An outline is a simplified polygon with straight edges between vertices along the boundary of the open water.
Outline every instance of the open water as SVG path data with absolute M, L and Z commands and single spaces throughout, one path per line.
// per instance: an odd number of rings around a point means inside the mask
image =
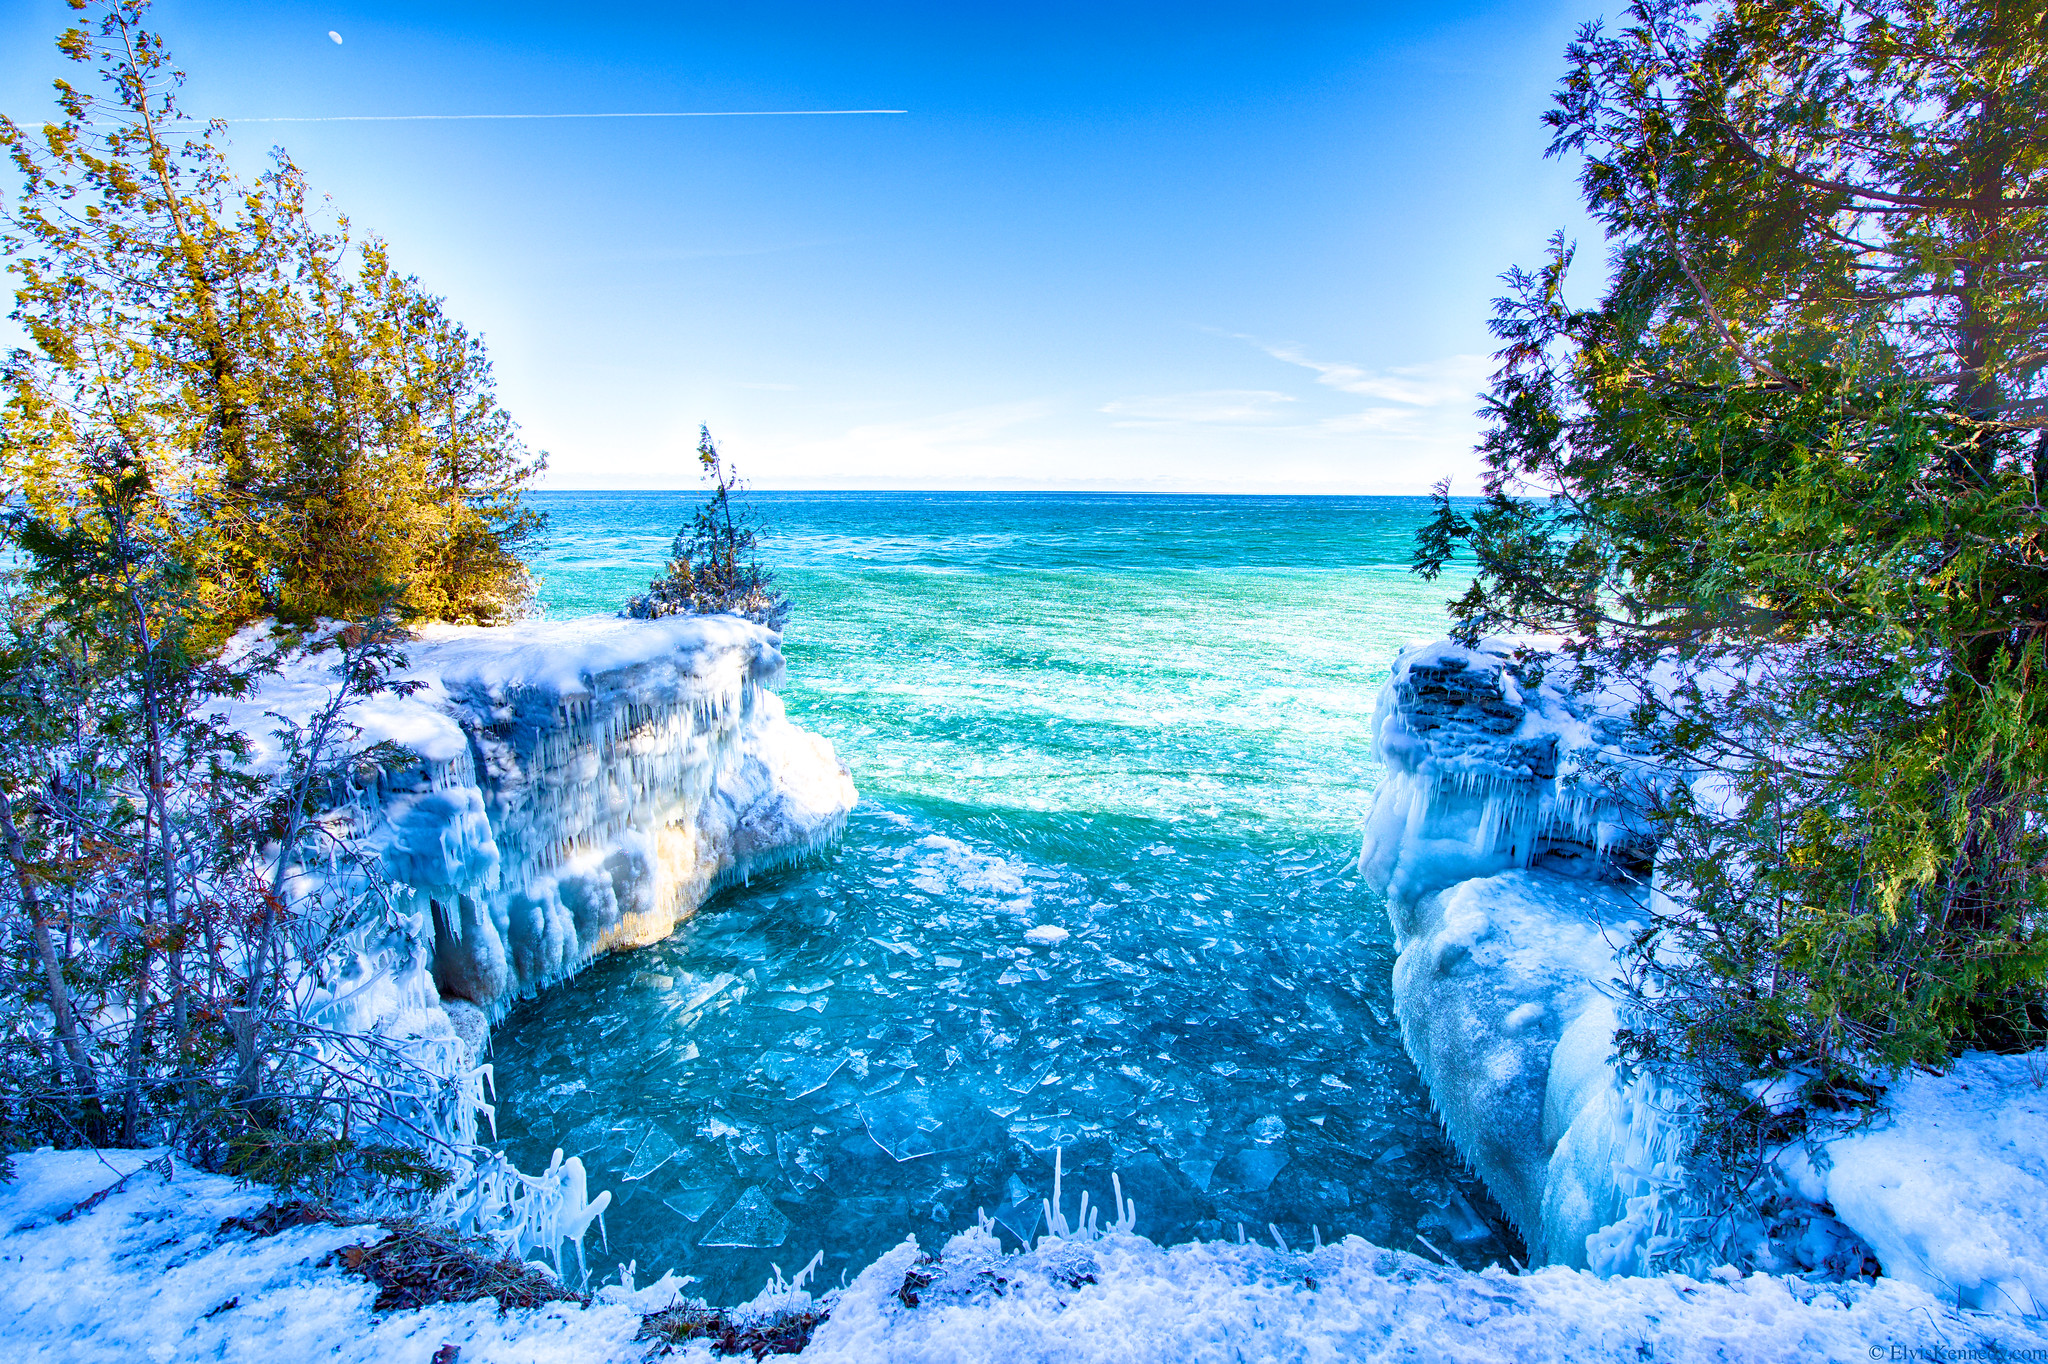
M 795 599 L 785 697 L 794 720 L 831 738 L 863 796 L 840 845 L 810 862 L 722 892 L 666 943 L 607 959 L 515 1010 L 494 1036 L 503 1146 L 528 1169 L 562 1146 L 615 1198 L 597 1261 L 694 1274 L 711 1302 L 741 1301 L 822 1249 L 828 1286 L 911 1234 L 930 1249 L 986 1209 L 1013 1242 L 1038 1233 L 1058 1151 L 1068 1189 L 1108 1202 L 1113 1171 L 1154 1241 L 1281 1234 L 1293 1246 L 1350 1234 L 1478 1267 L 1520 1252 L 1497 1211 L 1444 1140 L 1390 1011 L 1390 936 L 1380 904 L 1355 876 L 1357 832 L 1373 791 L 1371 707 L 1398 645 L 1442 633 L 1448 582 L 1421 584 L 1405 568 L 1424 499 L 935 494 L 758 494 L 766 559 Z M 554 539 L 537 564 L 550 617 L 608 614 L 658 570 L 692 493 L 542 494 Z M 1069 934 L 1054 946 L 1025 937 L 1045 925 Z

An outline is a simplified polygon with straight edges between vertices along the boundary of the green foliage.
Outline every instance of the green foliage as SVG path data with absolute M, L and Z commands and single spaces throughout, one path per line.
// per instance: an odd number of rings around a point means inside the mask
M 270 1186 L 287 1195 L 301 1195 L 323 1205 L 333 1203 L 351 1184 L 414 1196 L 431 1196 L 444 1191 L 452 1181 L 451 1171 L 418 1149 L 386 1143 L 360 1143 L 347 1136 L 320 1128 L 298 1131 L 251 1126 L 238 1130 L 226 1143 L 223 1172 L 249 1182 Z
M 678 532 L 671 547 L 670 560 L 665 576 L 650 583 L 648 591 L 629 600 L 623 614 L 643 620 L 682 614 L 735 614 L 781 630 L 791 609 L 787 597 L 775 589 L 772 577 L 758 561 L 758 532 L 749 512 L 740 501 L 746 484 L 724 462 L 707 429 L 702 428 L 697 453 L 703 476 L 710 481 L 713 489 L 688 526 Z
M 1662 834 L 1652 924 L 1633 949 L 1637 1017 L 1618 1040 L 1624 1056 L 1658 1067 L 1706 1100 L 1708 1162 L 1739 1178 L 1742 1161 L 1824 1113 L 1855 1114 L 1905 1065 L 1940 1066 L 1960 1047 L 2039 1045 L 2048 972 L 2048 437 L 2041 431 L 2048 343 L 2048 97 L 2041 79 L 2048 41 L 2036 10 L 1981 3 L 1640 2 L 1624 32 L 1582 31 L 1552 115 L 1556 153 L 1583 154 L 1586 201 L 1609 231 L 1613 277 L 1597 306 L 1566 302 L 1572 251 L 1558 238 L 1540 270 L 1511 272 L 1493 324 L 1505 346 L 1488 404 L 1486 501 L 1465 513 L 1443 496 L 1417 547 L 1417 570 L 1433 577 L 1462 546 L 1477 556 L 1479 578 L 1452 607 L 1457 634 L 1555 633 L 1593 682 L 1633 695 L 1641 740 L 1667 779 L 1637 792 Z M 1755 1098 L 1768 1080 L 1789 1082 L 1805 1103 L 1789 1115 Z
M 404 755 L 362 745 L 347 713 L 363 697 L 400 689 L 402 620 L 496 620 L 523 610 L 531 585 L 517 551 L 541 524 L 520 496 L 539 468 L 496 399 L 485 350 L 373 240 L 352 244 L 346 221 L 318 223 L 303 176 L 280 152 L 270 173 L 244 184 L 215 147 L 219 124 L 194 128 L 177 106 L 178 73 L 144 20 L 146 0 L 105 0 L 98 19 L 63 32 L 59 49 L 99 72 L 98 94 L 58 82 L 59 117 L 34 135 L 0 118 L 19 188 L 0 235 L 27 344 L 0 369 L 0 915 L 0 1145 L 176 1142 L 199 1161 L 332 1198 L 340 1188 L 426 1196 L 439 1192 L 471 1109 L 447 1045 L 330 1026 L 318 1010 L 346 962 L 406 934 L 352 820 L 351 788 Z M 275 761 L 252 771 L 248 740 L 220 715 L 287 659 L 315 654 L 333 661 L 329 701 L 308 717 L 276 717 Z M 302 628 L 225 644 L 238 629 L 266 615 Z
M 523 610 L 531 588 L 517 551 L 541 526 L 520 495 L 539 470 L 495 396 L 485 351 L 415 279 L 398 274 L 380 241 L 352 244 L 346 219 L 320 226 L 302 173 L 280 152 L 271 171 L 246 185 L 233 175 L 216 143 L 220 125 L 194 125 L 176 102 L 181 79 L 137 0 L 110 0 L 98 25 L 67 29 L 58 45 L 75 62 L 97 64 L 101 94 L 59 81 L 60 117 L 34 134 L 0 117 L 0 136 L 21 184 L 0 240 L 16 285 L 13 316 L 31 340 L 5 364 L 0 486 L 61 522 L 94 458 L 116 451 L 147 476 L 154 536 L 177 542 L 209 621 L 202 634 L 214 643 L 251 619 L 366 619 L 388 605 L 404 618 L 494 620 Z

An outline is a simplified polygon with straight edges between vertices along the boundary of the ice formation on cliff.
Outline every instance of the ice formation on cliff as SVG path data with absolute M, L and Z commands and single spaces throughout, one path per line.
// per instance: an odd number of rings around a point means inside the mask
M 735 616 L 602 619 L 496 627 L 431 627 L 405 650 L 417 692 L 374 696 L 350 715 L 366 744 L 390 740 L 418 755 L 416 764 L 384 768 L 348 797 L 362 833 L 403 904 L 431 941 L 431 983 L 439 1000 L 471 1003 L 493 1014 L 611 948 L 643 945 L 667 936 L 720 881 L 740 877 L 821 844 L 837 833 L 856 796 L 829 743 L 790 724 L 773 689 L 784 675 L 778 635 Z M 309 713 L 333 686 L 315 658 L 264 688 L 240 719 L 261 741 L 261 712 Z
M 1643 1099 L 1613 1086 L 1607 1062 L 1615 1015 L 1607 983 L 1616 973 L 1614 956 L 1637 925 L 1638 904 L 1621 871 L 1647 856 L 1643 832 L 1583 774 L 1591 757 L 1620 758 L 1621 727 L 1550 679 L 1515 666 L 1505 648 L 1466 649 L 1446 641 L 1401 653 L 1378 702 L 1375 741 L 1386 770 L 1367 824 L 1360 870 L 1386 897 L 1397 944 L 1393 994 L 1405 1041 L 1456 1144 L 1481 1175 L 1540 1262 L 1586 1266 L 1586 1235 L 1621 1218 L 1627 1195 L 1655 1192 L 1612 1175 L 1624 1165 L 1656 1180 L 1671 1156 L 1669 1139 L 1654 1119 L 1617 1129 L 1615 1105 Z M 1611 1148 L 1618 1130 L 1637 1148 L 1625 1160 Z
M 607 950 L 662 939 L 720 883 L 817 846 L 838 832 L 856 796 L 829 743 L 791 725 L 772 690 L 784 673 L 777 634 L 733 616 L 433 628 L 407 646 L 403 683 L 351 709 L 358 748 L 395 743 L 410 757 L 366 766 L 331 802 L 381 876 L 371 890 L 384 911 L 367 917 L 299 1007 L 328 1033 L 329 1063 L 353 1067 L 390 1095 L 406 1140 L 424 1132 L 469 1155 L 435 1213 L 465 1230 L 492 1234 L 516 1254 L 583 1252 L 583 1236 L 611 1195 L 591 1194 L 582 1160 L 558 1151 L 544 1172 L 528 1176 L 476 1144 L 478 1119 L 494 1116 L 482 1044 L 491 1017 Z M 278 759 L 274 716 L 305 717 L 325 706 L 337 684 L 318 653 L 302 657 L 224 717 L 250 735 L 258 766 Z M 350 877 L 340 864 L 290 870 L 297 878 Z M 374 1054 L 347 1041 L 372 1033 L 382 1042 Z
M 1446 641 L 1403 651 L 1378 702 L 1376 744 L 1388 768 L 1367 823 L 1360 869 L 1385 896 L 1396 937 L 1395 1002 L 1405 1039 L 1453 1139 L 1515 1222 L 1539 1263 L 1639 1274 L 1671 1247 L 1683 1208 L 1679 1163 L 1687 1132 L 1674 1104 L 1645 1078 L 1624 1080 L 1612 1063 L 1619 951 L 1639 922 L 1650 845 L 1611 792 L 1635 773 L 1620 722 L 1497 643 L 1470 650 Z M 1791 1150 L 1778 1163 L 1788 1194 L 1807 1201 L 1799 1242 L 1773 1249 L 1783 1266 L 1820 1267 L 1860 1238 L 1888 1274 L 1968 1307 L 2039 1314 L 2048 1298 L 2048 1055 L 1997 1057 L 1971 1053 L 1944 1075 L 1900 1077 L 1875 1125 L 1833 1140 L 1816 1160 Z

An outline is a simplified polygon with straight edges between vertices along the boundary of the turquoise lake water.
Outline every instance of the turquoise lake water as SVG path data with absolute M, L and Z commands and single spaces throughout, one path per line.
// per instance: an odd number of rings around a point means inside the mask
M 1382 907 L 1354 874 L 1358 830 L 1373 790 L 1371 708 L 1397 646 L 1443 633 L 1446 589 L 1406 572 L 1411 536 L 1428 507 L 1418 499 L 790 493 L 754 496 L 767 529 L 763 555 L 797 603 L 786 641 L 791 717 L 832 740 L 863 797 L 841 843 L 807 863 L 722 892 L 666 943 L 604 961 L 514 1011 L 495 1037 L 502 1144 L 527 1169 L 563 1146 L 615 1197 L 599 1262 L 694 1274 L 712 1302 L 750 1298 L 776 1263 L 790 1271 L 823 1250 L 827 1285 L 910 1234 L 931 1249 L 986 1209 L 1013 1242 L 1036 1233 L 1057 1150 L 1074 1190 L 1106 1202 L 1114 1170 L 1154 1241 L 1281 1234 L 1293 1245 L 1350 1234 L 1479 1266 L 1520 1251 L 1440 1133 L 1389 1009 L 1391 949 Z M 658 570 L 692 493 L 557 493 L 535 499 L 553 518 L 552 544 L 535 563 L 550 617 L 608 614 Z M 1023 935 L 1046 924 L 1071 934 L 1050 948 Z

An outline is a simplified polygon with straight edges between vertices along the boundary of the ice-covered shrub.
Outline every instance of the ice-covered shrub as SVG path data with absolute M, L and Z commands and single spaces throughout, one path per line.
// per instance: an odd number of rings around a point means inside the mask
M 7 974 L 0 996 L 0 1108 L 10 1144 L 176 1144 L 201 1163 L 329 1197 L 396 1182 L 425 1196 L 447 1184 L 450 1152 L 474 1127 L 478 1080 L 453 1040 L 388 1034 L 354 1016 L 368 955 L 406 941 L 411 928 L 357 840 L 349 794 L 401 754 L 363 744 L 349 714 L 361 699 L 413 685 L 389 681 L 402 642 L 389 619 L 260 641 L 217 654 L 198 646 L 208 617 L 177 539 L 162 532 L 148 470 L 122 453 L 96 457 L 78 504 L 63 521 L 18 509 L 6 526 L 23 559 L 0 625 L 0 931 Z M 274 762 L 255 762 L 249 737 L 223 716 L 285 657 L 311 654 L 331 665 L 324 701 L 303 717 L 271 716 Z
M 791 604 L 758 560 L 758 530 L 742 500 L 746 485 L 723 458 L 705 427 L 697 451 L 703 476 L 711 482 L 710 496 L 673 540 L 667 571 L 626 604 L 622 614 L 632 618 L 647 619 L 686 614 L 735 614 L 779 630 L 787 620 Z

